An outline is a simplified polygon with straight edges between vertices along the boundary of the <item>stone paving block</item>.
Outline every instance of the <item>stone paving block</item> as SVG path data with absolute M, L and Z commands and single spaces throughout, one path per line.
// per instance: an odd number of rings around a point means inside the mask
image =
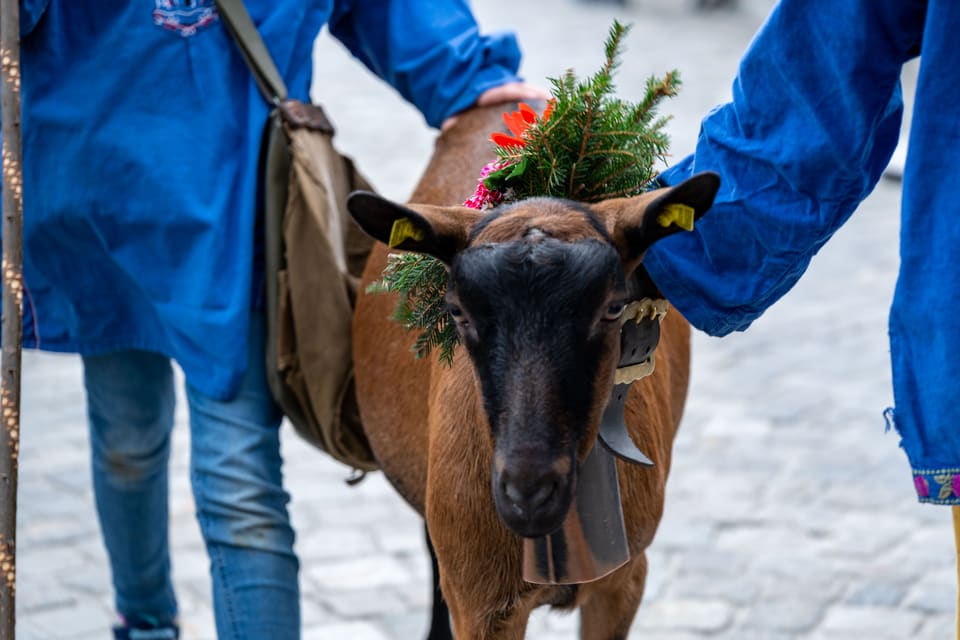
M 546 640 L 554 638 L 572 638 L 579 637 L 580 619 L 579 611 L 559 611 L 546 607 L 539 607 L 532 612 L 528 622 L 526 637 L 535 640 Z
M 824 541 L 824 555 L 860 556 L 871 559 L 890 551 L 907 539 L 912 531 L 913 524 L 900 518 L 882 514 L 856 513 L 846 513 L 836 520 L 831 532 Z
M 924 527 L 915 527 L 906 540 L 885 558 L 889 563 L 911 565 L 918 567 L 929 567 L 937 570 L 954 565 L 956 555 L 954 546 L 952 525 L 948 521 L 940 523 L 935 521 Z M 927 510 L 932 511 L 936 510 L 949 512 L 949 508 L 930 506 L 926 506 Z
M 400 498 L 395 496 L 392 500 L 386 498 L 362 502 L 346 499 L 332 502 L 326 505 L 322 503 L 315 503 L 313 508 L 319 508 L 320 521 L 325 526 L 344 526 L 373 527 L 379 523 L 393 521 L 397 527 L 407 526 L 411 528 L 417 526 L 416 521 L 404 520 L 401 515 L 405 507 L 401 502 Z
M 106 568 L 108 564 L 105 548 L 98 530 L 97 534 L 81 540 L 75 541 L 71 545 L 88 564 L 100 566 Z
M 831 608 L 827 611 L 819 631 L 839 637 L 902 640 L 913 637 L 920 629 L 922 622 L 922 615 L 910 612 L 886 607 L 855 607 L 840 605 Z
M 46 475 L 45 478 L 50 485 L 62 490 L 73 495 L 87 498 L 92 505 L 92 483 L 90 466 L 84 460 L 84 463 L 66 467 L 57 470 L 56 473 Z
M 338 617 L 349 619 L 378 616 L 397 615 L 403 613 L 407 608 L 405 602 L 385 588 L 379 589 L 362 589 L 347 591 L 337 591 L 331 590 L 322 592 L 314 595 L 329 609 Z
M 748 563 L 748 554 L 746 550 L 720 550 L 713 548 L 690 549 L 682 557 L 675 559 L 675 569 L 681 575 L 699 575 L 731 577 L 738 579 L 746 579 L 744 572 Z
M 338 621 L 337 616 L 317 598 L 314 593 L 301 593 L 301 615 L 302 625 L 304 628 L 323 624 L 330 624 Z
M 766 631 L 758 631 L 746 629 L 736 625 L 733 629 L 717 634 L 712 634 L 708 636 L 712 640 L 806 640 L 810 637 L 806 634 L 797 634 Z M 639 640 L 647 640 L 645 637 Z M 703 638 L 703 636 L 698 637 Z
M 306 561 L 340 558 L 347 556 L 362 555 L 374 552 L 377 548 L 373 537 L 365 528 L 344 526 L 340 527 L 330 526 L 320 529 L 309 529 L 302 532 L 296 544 L 296 549 L 301 558 Z
M 78 598 L 91 596 L 103 599 L 112 595 L 110 576 L 106 563 L 91 563 L 81 571 L 70 571 L 57 573 L 57 582 L 71 592 L 76 594 Z
M 86 463 L 89 454 L 85 439 L 59 439 L 43 447 L 41 451 L 32 452 L 28 450 L 22 450 L 20 461 L 22 469 L 37 464 L 42 460 L 42 470 L 48 473 L 68 470 L 73 473 L 77 466 Z M 83 428 L 83 418 L 70 420 L 67 424 L 73 428 Z M 25 429 L 29 428 L 24 417 L 23 428 L 23 438 L 28 438 Z M 49 421 L 53 424 L 60 422 L 59 418 Z
M 50 640 L 50 636 L 37 627 L 32 616 L 28 617 L 21 615 L 18 611 L 15 627 L 15 636 L 17 640 Z
M 770 435 L 772 425 L 769 420 L 756 417 L 747 417 L 733 418 L 725 416 L 723 417 L 716 417 L 707 421 L 701 432 L 703 436 L 717 438 L 727 437 L 746 438 L 762 438 Z
M 833 512 L 840 513 L 848 512 L 852 510 L 863 510 L 867 512 L 880 512 L 890 507 L 894 500 L 890 494 L 883 495 L 868 491 L 864 487 L 857 484 L 832 485 L 826 489 L 822 497 L 825 505 Z M 915 500 L 915 496 L 904 496 L 904 500 Z
M 926 616 L 920 629 L 910 640 L 949 640 L 956 637 L 956 613 L 940 614 Z
M 783 579 L 782 583 L 787 586 L 806 581 L 840 585 L 862 572 L 864 563 L 848 558 L 822 558 L 813 548 L 788 548 L 781 551 L 773 551 L 757 554 L 752 563 L 753 570 L 763 573 L 768 573 Z
M 195 608 L 188 612 L 181 611 L 180 619 L 181 633 L 181 640 L 216 640 L 216 635 L 214 617 L 211 609 L 204 607 L 202 608 Z
M 408 609 L 426 610 L 431 608 L 433 600 L 432 587 L 425 579 L 422 584 L 411 584 L 392 587 L 392 592 L 396 594 L 406 605 Z
M 18 511 L 34 517 L 58 518 L 69 517 L 81 509 L 93 510 L 92 497 L 85 492 L 79 493 L 72 491 L 68 491 L 44 479 L 41 483 L 33 483 L 26 486 L 18 494 Z M 47 461 L 45 456 L 43 465 L 47 465 Z M 29 460 L 22 465 L 29 464 Z
M 212 584 L 211 579 L 208 575 L 189 578 L 178 578 L 175 584 L 176 594 L 179 607 L 185 611 L 192 611 L 204 609 L 212 609 Z
M 639 611 L 632 629 L 640 634 L 647 631 L 661 631 L 672 630 L 705 633 L 719 632 L 733 622 L 733 610 L 729 604 L 721 600 L 701 600 L 663 599 L 643 607 Z
M 904 606 L 909 609 L 927 614 L 935 614 L 939 613 L 948 614 L 956 612 L 957 606 L 957 574 L 954 568 L 930 572 L 921 577 L 919 581 L 911 587 L 904 602 Z
M 766 600 L 756 605 L 747 611 L 743 620 L 739 623 L 738 628 L 755 631 L 759 634 L 782 634 L 787 633 L 800 634 L 813 630 L 822 618 L 825 606 L 821 601 L 797 599 L 788 600 Z
M 320 625 L 304 629 L 302 636 L 303 640 L 329 640 L 333 639 L 368 640 L 392 640 L 388 635 L 376 625 L 370 622 L 355 621 L 353 622 L 340 622 L 332 624 Z
M 654 546 L 659 549 L 670 550 L 709 546 L 714 540 L 716 535 L 716 528 L 714 523 L 706 519 L 683 517 L 665 517 L 657 531 Z
M 413 528 L 406 526 L 400 528 L 379 526 L 375 528 L 374 534 L 376 538 L 378 548 L 382 551 L 392 554 L 421 555 L 426 556 L 427 552 L 425 540 L 425 534 L 422 528 Z
M 847 580 L 843 578 L 830 574 L 828 570 L 814 572 L 806 576 L 797 576 L 785 578 L 781 576 L 770 576 L 764 581 L 762 603 L 768 599 L 775 600 L 809 600 L 813 602 L 830 603 L 837 602 L 847 586 Z
M 181 547 L 172 552 L 171 564 L 175 579 L 179 581 L 208 581 L 210 574 L 210 561 L 205 549 L 193 547 L 185 548 Z
M 65 639 L 95 633 L 101 633 L 106 636 L 114 619 L 113 615 L 101 607 L 77 603 L 71 606 L 46 609 L 31 616 L 31 621 L 34 627 L 44 636 L 48 638 L 61 638 Z
M 630 637 L 636 636 L 638 640 L 702 640 L 706 637 L 714 638 L 718 637 L 712 634 L 705 636 L 698 633 L 678 632 L 673 632 L 646 631 L 641 634 L 632 634 Z M 575 636 L 565 636 L 562 640 L 570 640 Z M 745 640 L 747 639 L 737 636 L 737 640 Z M 769 638 L 765 638 L 762 640 L 776 640 Z
M 349 559 L 315 563 L 304 572 L 308 579 L 322 589 L 331 590 L 351 590 L 408 584 L 411 578 L 410 573 L 400 561 L 388 555 L 366 555 Z
M 902 602 L 909 588 L 909 583 L 905 580 L 890 580 L 879 576 L 855 580 L 848 588 L 843 597 L 842 603 L 853 606 L 896 607 Z
M 185 514 L 171 519 L 170 526 L 171 526 L 170 541 L 171 548 L 178 552 L 182 550 L 191 551 L 205 550 L 205 545 L 195 515 L 192 511 L 188 514 Z
M 50 576 L 44 575 L 40 577 L 32 571 L 18 568 L 16 600 L 17 619 L 33 619 L 34 615 L 42 615 L 42 611 L 76 606 L 81 597 Z
M 76 636 L 70 636 L 69 640 L 102 640 L 106 637 L 110 637 L 102 631 L 86 633 Z M 186 638 L 182 635 L 180 636 L 186 640 Z
M 410 584 L 426 584 L 432 581 L 431 567 L 429 558 L 425 550 L 418 553 L 397 552 L 392 555 L 404 566 L 410 577 Z
M 783 528 L 774 523 L 750 523 L 742 526 L 735 525 L 721 528 L 716 535 L 716 544 L 719 549 L 751 549 L 753 553 L 759 554 L 769 552 L 781 555 L 792 549 L 808 549 L 813 546 L 819 544 L 819 540 L 798 530 Z
M 762 592 L 762 581 L 755 579 L 718 579 L 695 574 L 688 574 L 674 578 L 670 582 L 670 595 L 686 599 L 720 599 L 737 606 L 745 606 L 757 601 Z M 757 606 L 765 606 L 764 603 Z
M 673 578 L 673 571 L 671 565 L 671 559 L 669 555 L 658 548 L 652 548 L 647 551 L 648 572 L 644 592 L 644 601 L 652 601 L 662 596 L 666 586 Z
M 18 571 L 25 574 L 48 575 L 67 570 L 84 568 L 88 561 L 72 546 L 56 545 L 37 548 L 30 547 L 29 542 L 22 541 L 17 558 Z
M 426 638 L 430 622 L 429 612 L 424 610 L 408 611 L 399 614 L 383 616 L 381 625 L 386 635 L 392 640 L 418 640 Z
M 820 540 L 829 535 L 835 529 L 836 515 L 832 510 L 816 508 L 817 501 L 828 481 L 819 479 L 814 483 L 805 473 L 801 479 L 790 473 L 774 482 L 770 488 L 769 499 L 758 511 L 756 515 L 757 522 L 770 523 L 800 531 L 812 539 Z M 797 504 L 806 504 L 812 507 L 801 510 L 797 508 Z
M 71 546 L 74 542 L 89 538 L 99 537 L 99 531 L 95 523 L 85 518 L 79 518 L 71 513 L 52 515 L 37 515 L 18 527 L 18 537 L 22 540 L 30 540 L 30 547 L 41 548 L 59 546 Z

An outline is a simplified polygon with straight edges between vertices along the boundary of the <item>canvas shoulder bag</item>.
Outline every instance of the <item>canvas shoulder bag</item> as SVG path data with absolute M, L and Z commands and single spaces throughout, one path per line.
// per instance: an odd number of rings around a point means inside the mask
M 252 72 L 265 99 L 274 106 L 265 129 L 261 151 L 265 220 L 266 374 L 271 393 L 300 436 L 356 470 L 369 471 L 377 468 L 360 420 L 353 379 L 351 326 L 359 279 L 373 243 L 346 212 L 346 197 L 354 190 L 373 190 L 351 161 L 333 146 L 334 129 L 319 106 L 288 99 L 285 85 L 242 0 L 216 0 L 220 14 Z

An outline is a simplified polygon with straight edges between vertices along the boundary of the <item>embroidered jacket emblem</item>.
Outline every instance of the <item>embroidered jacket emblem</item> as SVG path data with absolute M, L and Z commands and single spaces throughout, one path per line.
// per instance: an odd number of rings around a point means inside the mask
M 182 37 L 189 37 L 194 35 L 201 29 L 215 22 L 218 18 L 218 14 L 214 0 L 154 0 L 153 20 L 156 25 L 172 31 L 177 31 Z

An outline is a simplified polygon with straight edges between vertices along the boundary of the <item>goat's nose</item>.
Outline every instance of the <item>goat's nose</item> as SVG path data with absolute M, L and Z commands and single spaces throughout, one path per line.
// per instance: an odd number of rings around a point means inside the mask
M 522 469 L 512 472 L 505 468 L 501 475 L 501 489 L 504 495 L 510 502 L 527 516 L 549 502 L 560 486 L 560 478 L 558 474 L 551 470 L 541 473 L 528 469 Z

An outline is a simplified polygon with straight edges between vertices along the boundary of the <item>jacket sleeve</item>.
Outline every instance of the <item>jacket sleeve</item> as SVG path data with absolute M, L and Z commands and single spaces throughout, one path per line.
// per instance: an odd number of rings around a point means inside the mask
M 32 31 L 39 21 L 48 6 L 50 0 L 21 0 L 19 9 L 20 15 L 20 26 L 21 36 L 26 36 Z
M 908 0 L 781 0 L 747 50 L 734 83 L 732 102 L 716 108 L 704 118 L 695 152 L 662 174 L 661 183 L 675 184 L 697 172 L 711 170 L 721 175 L 721 187 L 713 208 L 693 233 L 677 234 L 650 248 L 643 264 L 664 294 L 694 326 L 714 336 L 744 329 L 794 285 L 816 253 L 875 186 L 896 146 L 902 114 L 899 74 L 902 64 L 919 52 L 926 1 Z
M 421 111 L 430 125 L 439 126 L 444 119 L 473 105 L 484 90 L 519 79 L 516 74 L 520 61 L 520 50 L 514 35 L 509 33 L 482 35 L 465 0 L 353 0 L 338 3 L 329 25 L 331 33 L 347 46 L 352 53 L 376 74 L 390 84 Z

